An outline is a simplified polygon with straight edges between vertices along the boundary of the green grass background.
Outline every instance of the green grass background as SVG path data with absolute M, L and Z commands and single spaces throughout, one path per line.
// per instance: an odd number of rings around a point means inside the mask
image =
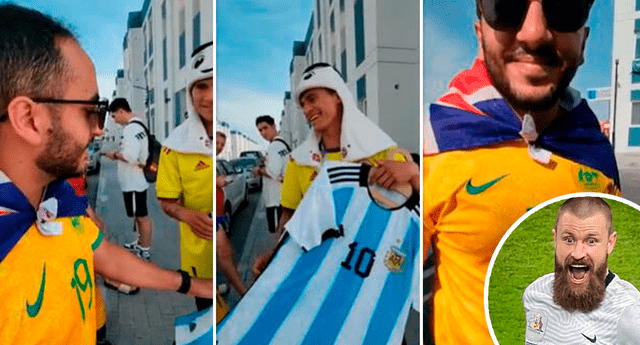
M 542 275 L 553 272 L 554 268 L 554 250 L 552 233 L 558 208 L 565 201 L 561 201 L 546 206 L 530 216 L 516 228 L 505 242 L 496 259 L 490 277 L 488 298 L 490 319 L 497 339 L 501 345 L 512 344 L 524 344 L 525 318 L 522 302 L 522 294 L 527 286 Z M 617 243 L 608 261 L 610 270 L 636 287 L 640 287 L 640 231 L 640 211 L 620 202 L 606 199 L 612 208 L 614 229 L 617 233 Z

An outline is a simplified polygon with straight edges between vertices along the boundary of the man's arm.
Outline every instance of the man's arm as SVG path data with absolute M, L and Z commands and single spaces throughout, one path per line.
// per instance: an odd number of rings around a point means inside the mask
M 264 270 L 274 254 L 277 246 L 277 242 L 269 251 L 269 252 L 259 255 L 253 265 L 252 272 L 257 278 Z M 284 226 L 291 218 L 295 210 L 283 207 L 282 209 L 282 213 L 277 231 L 277 238 L 281 239 L 284 232 Z
M 216 253 L 217 263 L 220 267 L 223 273 L 231 285 L 233 285 L 240 295 L 244 295 L 246 293 L 247 289 L 244 284 L 233 259 L 233 247 L 227 236 L 225 231 L 221 228 L 216 233 Z
M 370 178 L 370 182 L 377 184 L 387 189 L 391 189 L 397 185 L 401 185 L 406 183 L 410 184 L 413 191 L 418 193 L 420 190 L 420 170 L 419 165 L 412 161 L 403 162 L 388 160 L 377 160 L 378 166 Z
M 181 205 L 179 199 L 158 198 L 163 211 L 172 218 L 180 222 L 183 222 L 190 226 L 192 232 L 199 237 L 208 240 L 213 240 L 213 220 L 207 213 L 191 210 Z
M 624 310 L 619 320 L 618 325 L 618 337 L 622 344 L 640 344 L 640 301 L 636 301 L 636 304 L 628 307 Z
M 96 272 L 106 277 L 129 285 L 158 290 L 177 291 L 182 283 L 182 275 L 178 272 L 162 268 L 152 263 L 147 262 L 133 255 L 128 250 L 104 240 L 99 247 L 94 251 L 94 264 Z M 213 280 L 191 279 L 191 285 L 187 294 L 199 297 L 213 299 Z

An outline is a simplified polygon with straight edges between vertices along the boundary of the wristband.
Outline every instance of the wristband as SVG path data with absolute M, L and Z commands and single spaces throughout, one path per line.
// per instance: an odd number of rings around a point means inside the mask
M 176 270 L 181 274 L 182 280 L 180 287 L 175 291 L 186 295 L 190 288 L 191 284 L 191 278 L 187 272 L 183 270 L 179 269 L 181 270 Z

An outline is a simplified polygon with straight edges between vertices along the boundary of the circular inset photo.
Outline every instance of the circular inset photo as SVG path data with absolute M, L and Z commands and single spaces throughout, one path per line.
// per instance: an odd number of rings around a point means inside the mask
M 494 344 L 618 344 L 640 344 L 640 224 L 640 206 L 623 198 L 597 193 L 578 193 L 555 198 L 535 207 L 517 221 L 504 236 L 493 255 L 485 283 L 485 313 Z

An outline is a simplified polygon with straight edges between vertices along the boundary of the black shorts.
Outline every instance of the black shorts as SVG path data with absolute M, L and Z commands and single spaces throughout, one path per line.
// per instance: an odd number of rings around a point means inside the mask
M 146 190 L 141 192 L 134 191 L 128 192 L 123 192 L 126 212 L 128 217 L 144 217 L 148 215 L 146 195 Z
M 281 218 L 282 212 L 282 207 L 280 206 L 275 206 L 273 207 L 267 207 L 266 210 L 267 215 L 268 229 L 270 233 L 275 233 L 278 227 L 280 216 Z

